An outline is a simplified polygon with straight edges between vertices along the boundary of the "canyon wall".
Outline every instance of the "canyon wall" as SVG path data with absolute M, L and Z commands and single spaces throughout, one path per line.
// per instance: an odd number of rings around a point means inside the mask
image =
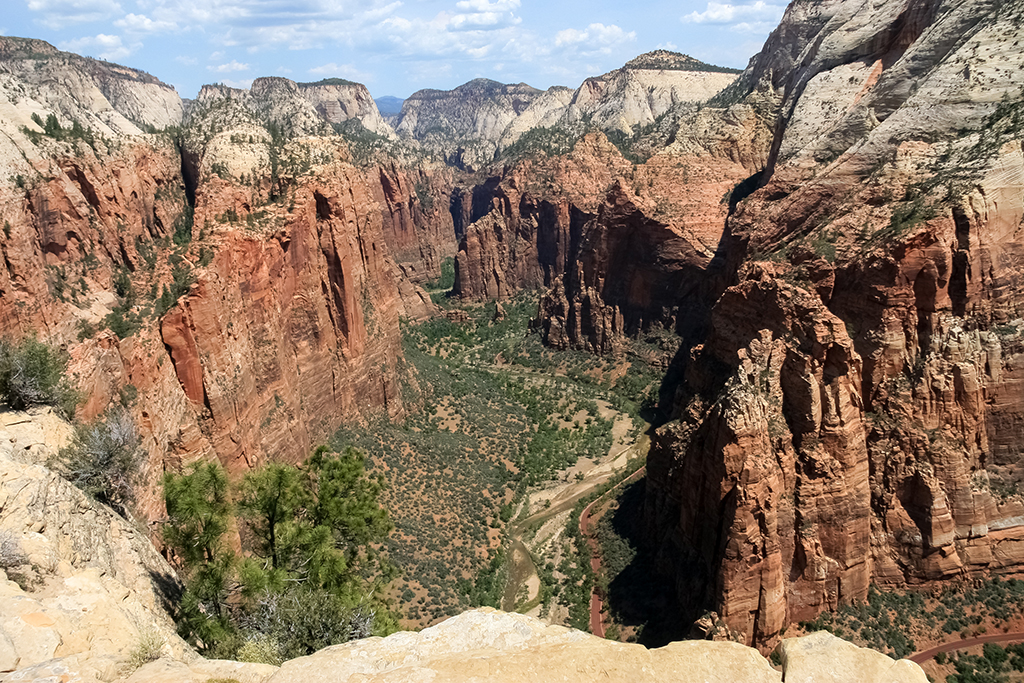
M 646 511 L 652 541 L 662 549 L 662 570 L 674 576 L 691 615 L 710 607 L 750 643 L 772 643 L 788 623 L 812 617 L 820 610 L 863 599 L 871 582 L 889 586 L 919 585 L 990 572 L 1018 575 L 1024 567 L 1021 437 L 1021 236 L 1024 196 L 1021 54 L 1012 44 L 1020 36 L 1021 8 L 995 2 L 912 2 L 882 4 L 871 14 L 846 3 L 794 3 L 731 96 L 772 88 L 781 99 L 772 147 L 757 190 L 739 202 L 727 222 L 726 269 L 732 281 L 714 302 L 704 335 L 680 349 L 681 381 L 675 389 L 671 422 L 658 429 L 651 444 Z
M 770 645 L 788 624 L 866 597 L 869 584 L 909 587 L 988 573 L 1019 574 L 1024 566 L 1024 500 L 1021 495 L 1022 254 L 1024 99 L 1020 49 L 1022 8 L 1009 2 L 909 0 L 872 8 L 838 1 L 794 3 L 747 70 L 701 109 L 674 104 L 651 129 L 648 158 L 628 160 L 598 132 L 588 135 L 564 153 L 542 151 L 509 165 L 462 195 L 454 210 L 460 241 L 456 292 L 470 299 L 501 298 L 524 288 L 544 287 L 539 323 L 548 344 L 606 353 L 628 353 L 628 340 L 649 329 L 673 331 L 681 342 L 661 392 L 668 419 L 654 434 L 648 472 L 647 541 L 661 550 L 660 570 L 676 579 L 684 619 L 712 608 L 747 643 Z
M 319 111 L 327 92 L 310 102 L 305 89 L 281 78 L 253 83 L 260 96 L 215 85 L 204 90 L 183 120 L 181 102 L 174 90 L 145 74 L 59 52 L 42 42 L 0 38 L 0 124 L 6 133 L 0 151 L 7 172 L 0 181 L 3 265 L 0 269 L 0 334 L 18 337 L 35 334 L 65 346 L 86 399 L 79 416 L 90 420 L 117 399 L 131 405 L 148 451 L 140 513 L 152 517 L 160 515 L 159 480 L 163 471 L 196 459 L 217 457 L 236 475 L 267 459 L 298 461 L 346 419 L 405 412 L 398 389 L 401 354 L 398 317 L 424 318 L 434 307 L 416 283 L 438 277 L 442 258 L 454 251 L 448 171 L 426 165 L 411 171 L 399 160 L 379 153 L 364 138 L 337 136 Z M 60 71 L 66 89 L 44 87 L 46 74 Z M 165 125 L 180 126 L 180 131 L 150 132 Z

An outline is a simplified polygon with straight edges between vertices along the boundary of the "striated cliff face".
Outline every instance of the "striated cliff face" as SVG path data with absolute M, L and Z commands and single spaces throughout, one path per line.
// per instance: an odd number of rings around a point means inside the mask
M 493 159 L 497 141 L 513 120 L 539 102 L 555 104 L 550 98 L 544 97 L 544 92 L 523 83 L 508 85 L 487 79 L 475 79 L 450 91 L 420 90 L 404 101 L 395 128 L 400 135 L 419 141 L 426 149 L 445 158 L 448 164 L 470 170 L 481 167 Z
M 44 121 L 48 113 L 55 114 L 62 126 L 69 126 L 74 120 L 101 135 L 138 134 L 146 127 L 163 128 L 181 123 L 183 104 L 174 89 L 148 74 L 137 70 L 60 51 L 44 41 L 39 40 L 0 36 L 0 87 L 5 93 L 6 107 L 1 116 L 6 122 L 29 126 L 30 121 L 21 122 L 37 112 Z M 10 119 L 17 112 L 22 116 Z
M 725 259 L 731 283 L 714 300 L 705 333 L 683 345 L 672 420 L 653 438 L 649 466 L 647 512 L 652 541 L 661 545 L 665 571 L 673 575 L 690 613 L 710 607 L 751 643 L 772 643 L 787 623 L 866 596 L 868 584 L 914 585 L 989 572 L 1017 574 L 1024 563 L 1021 451 L 1021 230 L 1024 211 L 1021 54 L 1012 44 L 1020 36 L 1021 8 L 992 2 L 909 2 L 884 4 L 868 12 L 847 3 L 795 3 L 750 68 L 725 95 L 738 99 L 773 90 L 778 103 L 772 145 L 756 192 L 739 202 L 728 220 Z
M 394 136 L 394 131 L 384 120 L 376 104 L 365 85 L 339 79 L 326 79 L 317 83 L 297 83 L 298 93 L 313 105 L 319 114 L 331 124 L 340 124 L 356 118 L 367 130 L 377 134 L 390 137 Z
M 308 135 L 329 135 L 333 133 L 332 126 L 344 124 L 349 121 L 357 122 L 367 131 L 385 137 L 394 137 L 394 131 L 383 119 L 365 85 L 337 79 L 328 79 L 315 83 L 299 83 L 280 77 L 262 77 L 254 80 L 249 90 L 219 85 L 204 85 L 194 104 L 201 109 L 206 109 L 213 103 L 228 98 L 238 101 L 241 106 L 264 122 L 273 125 L 285 136 Z
M 631 135 L 636 127 L 652 124 L 672 108 L 706 100 L 734 81 L 738 72 L 707 64 L 678 53 L 658 50 L 639 56 L 621 68 L 601 76 L 587 79 L 576 91 L 558 85 L 542 92 L 525 84 L 506 85 L 485 79 L 477 79 L 449 91 L 425 90 L 416 93 L 405 101 L 395 129 L 402 135 L 420 142 L 425 148 L 444 157 L 448 164 L 473 172 L 484 168 L 531 130 L 552 128 L 563 134 L 576 137 L 592 129 Z
M 586 119 L 605 131 L 615 130 L 628 134 L 633 132 L 634 127 L 652 124 L 673 107 L 685 103 L 697 103 L 708 99 L 733 82 L 738 71 L 715 67 L 681 54 L 663 50 L 659 50 L 636 57 L 621 68 L 598 77 L 589 78 L 578 88 L 563 115 L 565 122 L 572 123 Z
M 575 347 L 606 354 L 620 349 L 629 336 L 651 327 L 671 329 L 700 322 L 692 307 L 709 307 L 713 291 L 720 291 L 724 261 L 721 255 L 730 191 L 768 159 L 771 136 L 763 111 L 768 105 L 754 97 L 755 104 L 738 104 L 726 110 L 691 112 L 671 143 L 645 162 L 633 165 L 600 133 L 587 134 L 564 156 L 537 155 L 519 162 L 464 196 L 455 226 L 463 232 L 458 259 L 456 293 L 473 299 L 500 297 L 522 288 L 551 287 L 543 301 L 541 319 L 546 342 L 558 348 Z
M 151 517 L 160 515 L 159 478 L 164 470 L 201 457 L 217 457 L 236 473 L 264 459 L 299 460 L 342 421 L 383 411 L 395 416 L 404 411 L 397 388 L 400 353 L 398 318 L 430 316 L 434 306 L 415 283 L 437 277 L 442 259 L 454 251 L 448 171 L 424 166 L 410 172 L 398 159 L 371 160 L 378 151 L 359 147 L 363 139 L 337 136 L 300 86 L 282 79 L 262 79 L 249 91 L 206 87 L 183 122 L 175 93 L 147 75 L 61 53 L 39 42 L 26 57 L 24 41 L 3 39 L 5 48 L 0 153 L 8 171 L 0 182 L 3 265 L 0 269 L 0 335 L 37 334 L 68 346 L 75 375 L 89 392 L 81 416 L 91 419 L 128 390 L 149 457 L 140 512 Z M 161 123 L 157 113 L 131 108 L 140 101 L 167 115 L 176 111 L 152 94 L 173 94 L 182 136 L 145 134 L 127 120 Z M 57 68 L 68 89 L 38 87 L 49 99 L 33 99 L 34 73 Z M 344 94 L 328 84 L 311 94 L 321 103 Z M 95 73 L 108 80 L 109 101 L 91 85 Z

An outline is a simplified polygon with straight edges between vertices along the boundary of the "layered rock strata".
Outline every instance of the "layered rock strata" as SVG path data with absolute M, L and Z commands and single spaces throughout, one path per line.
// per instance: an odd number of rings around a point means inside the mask
M 441 261 L 454 250 L 447 171 L 424 167 L 411 171 L 394 158 L 376 164 L 368 155 L 353 160 L 361 139 L 336 136 L 317 106 L 343 93 L 336 84 L 318 84 L 314 104 L 310 89 L 279 78 L 253 84 L 259 95 L 218 86 L 205 89 L 183 122 L 180 102 L 173 90 L 144 74 L 59 52 L 43 43 L 3 38 L 0 154 L 10 172 L 0 183 L 3 265 L 0 269 L 0 335 L 37 334 L 68 347 L 72 371 L 88 391 L 80 416 L 90 420 L 115 400 L 129 401 L 149 453 L 140 512 L 158 518 L 160 473 L 197 458 L 217 457 L 236 473 L 268 458 L 299 461 L 343 420 L 377 413 L 402 414 L 396 369 L 400 364 L 398 317 L 424 318 L 434 307 L 416 283 L 438 277 Z M 67 89 L 32 85 L 56 69 Z M 182 124 L 180 137 L 144 132 L 164 124 Z
M 1020 36 L 1021 8 L 977 2 L 889 3 L 867 13 L 846 3 L 795 3 L 730 96 L 773 89 L 780 103 L 771 150 L 756 192 L 739 202 L 727 225 L 726 261 L 734 282 L 714 301 L 706 334 L 680 350 L 681 376 L 670 423 L 656 432 L 649 461 L 647 513 L 653 541 L 662 547 L 664 564 L 694 611 L 711 606 L 750 643 L 772 643 L 786 624 L 865 597 L 870 582 L 901 587 L 989 573 L 1018 574 L 1024 564 L 1020 457 L 1021 315 L 1021 229 L 1024 212 L 1020 56 L 1012 42 Z
M 473 172 L 483 169 L 530 131 L 541 138 L 545 135 L 579 135 L 593 129 L 629 136 L 638 128 L 652 124 L 672 108 L 705 101 L 733 82 L 738 71 L 709 65 L 679 53 L 659 50 L 637 57 L 619 69 L 587 80 L 575 90 L 557 85 L 543 92 L 525 84 L 508 85 L 485 79 L 477 79 L 449 91 L 425 90 L 417 92 L 404 102 L 395 127 L 400 135 L 417 141 L 430 151 L 443 157 L 449 165 Z

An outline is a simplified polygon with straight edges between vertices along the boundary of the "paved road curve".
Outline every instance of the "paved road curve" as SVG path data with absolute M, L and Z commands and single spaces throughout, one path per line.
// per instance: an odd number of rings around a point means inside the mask
M 928 650 L 913 654 L 907 659 L 919 664 L 929 660 L 939 653 L 963 649 L 982 644 L 1024 641 L 1024 633 L 1016 632 L 981 636 L 944 643 Z

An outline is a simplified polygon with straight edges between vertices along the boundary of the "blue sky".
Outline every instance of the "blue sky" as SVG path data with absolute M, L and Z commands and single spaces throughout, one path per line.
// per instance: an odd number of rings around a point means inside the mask
M 302 82 L 338 76 L 366 83 L 375 97 L 389 95 L 404 97 L 424 87 L 448 89 L 480 76 L 506 82 L 526 82 L 541 89 L 554 85 L 578 86 L 584 78 L 612 70 L 637 55 L 659 47 L 679 51 L 711 63 L 742 68 L 781 18 L 786 3 L 775 0 L 645 2 L 496 0 L 9 0 L 0 21 L 0 34 L 40 38 L 66 50 L 140 68 L 175 86 L 183 97 L 194 97 L 201 85 L 217 81 L 245 88 L 256 76 L 280 75 Z

